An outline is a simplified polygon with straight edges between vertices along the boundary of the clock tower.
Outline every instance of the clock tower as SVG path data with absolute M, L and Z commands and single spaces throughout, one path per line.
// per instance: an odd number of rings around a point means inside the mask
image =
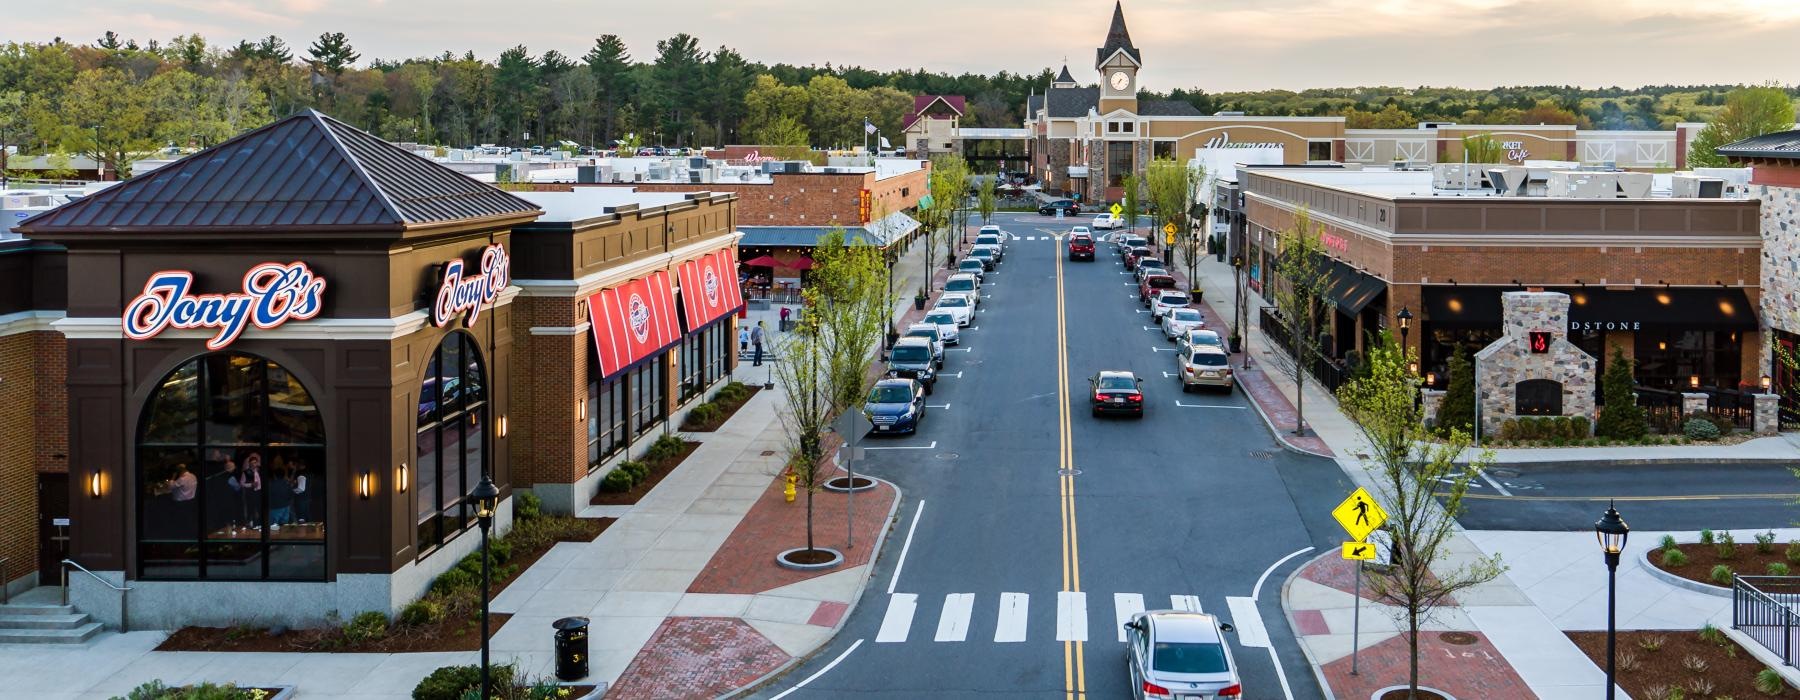
M 1101 74 L 1098 112 L 1103 115 L 1121 109 L 1133 113 L 1137 111 L 1138 72 L 1141 67 L 1141 53 L 1132 43 L 1122 13 L 1122 5 L 1116 1 L 1110 27 L 1103 46 L 1097 50 L 1096 69 Z

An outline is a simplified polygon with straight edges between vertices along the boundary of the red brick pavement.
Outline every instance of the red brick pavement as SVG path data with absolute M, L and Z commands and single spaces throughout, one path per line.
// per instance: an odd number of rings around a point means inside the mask
M 1355 570 L 1351 561 L 1343 559 L 1335 553 L 1330 553 L 1307 564 L 1299 573 L 1299 577 L 1334 589 L 1354 596 L 1356 592 Z M 1370 577 L 1376 574 L 1365 572 L 1361 588 L 1361 596 L 1364 600 L 1375 601 L 1370 584 Z M 1442 605 L 1453 608 L 1457 603 L 1454 597 L 1447 597 Z
M 838 569 L 816 572 L 791 571 L 776 565 L 775 556 L 783 550 L 805 546 L 805 492 L 800 493 L 794 503 L 786 503 L 783 494 L 784 481 L 776 478 L 688 589 L 690 593 L 754 594 L 867 563 L 893 503 L 896 491 L 886 483 L 878 482 L 875 489 L 855 493 L 856 548 L 846 548 L 846 495 L 827 491 L 814 494 L 814 544 L 843 552 L 846 560 Z
M 1439 632 L 1425 632 L 1420 637 L 1420 685 L 1444 690 L 1457 698 L 1487 700 L 1534 700 L 1538 697 L 1484 636 L 1477 632 L 1465 633 L 1474 637 L 1474 644 L 1458 645 L 1445 642 Z M 1325 664 L 1321 669 L 1333 695 L 1346 700 L 1368 698 L 1379 689 L 1408 683 L 1409 655 L 1406 636 L 1402 634 L 1362 650 L 1357 661 L 1358 675 L 1350 675 L 1352 660 L 1350 656 Z
M 743 621 L 735 618 L 675 617 L 666 619 L 646 645 L 642 648 L 604 697 L 615 700 L 686 698 L 712 698 L 749 684 L 780 667 L 791 658 L 776 645 Z

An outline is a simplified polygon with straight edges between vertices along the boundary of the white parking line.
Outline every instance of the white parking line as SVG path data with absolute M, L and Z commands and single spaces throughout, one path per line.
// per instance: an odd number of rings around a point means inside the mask
M 1153 352 L 1161 352 L 1165 351 L 1172 352 L 1176 352 L 1180 351 L 1176 348 L 1161 348 L 1153 346 L 1152 348 Z
M 907 594 L 894 594 L 891 599 L 875 641 L 879 643 L 901 643 L 906 641 L 916 608 L 917 594 L 905 593 Z
M 949 410 L 951 404 L 947 403 L 941 405 L 928 403 L 926 406 L 928 408 L 932 408 L 945 410 Z
M 793 687 L 774 696 L 770 700 L 778 700 L 802 688 L 831 670 L 863 644 L 864 639 L 858 639 L 840 655 L 817 672 L 799 682 Z
M 1023 593 L 1003 592 L 1001 596 L 994 641 L 998 643 L 1025 642 L 1026 638 L 1026 627 L 1029 604 L 1029 596 Z
M 946 352 L 952 351 L 967 352 L 971 352 L 973 348 L 963 347 L 956 347 L 952 348 L 946 348 Z
M 1088 633 L 1086 597 L 1084 592 L 1059 591 L 1057 595 L 1058 604 L 1056 641 L 1087 641 Z
M 956 373 L 940 373 L 936 376 L 941 377 L 947 377 L 962 378 L 963 373 L 960 371 Z
M 1114 593 L 1115 611 L 1115 630 L 1119 642 L 1125 642 L 1126 638 L 1123 625 L 1134 615 L 1145 610 L 1142 593 Z
M 937 445 L 937 441 L 933 441 L 929 444 L 924 446 L 873 446 L 861 448 L 865 450 L 925 450 L 936 449 Z
M 1494 488 L 1498 493 L 1504 496 L 1509 497 L 1514 496 L 1504 486 L 1492 478 L 1492 477 L 1484 471 L 1479 473 L 1484 481 Z
M 893 594 L 902 570 L 925 505 L 925 500 L 921 499 L 916 509 L 914 518 L 909 525 L 907 535 L 897 560 L 895 568 L 890 580 L 887 590 L 888 594 Z
M 1173 378 L 1179 376 L 1177 373 L 1173 373 L 1165 371 L 1161 373 L 1167 378 Z
M 1233 405 L 1215 405 L 1209 404 L 1195 405 L 1187 404 L 1178 400 L 1176 403 L 1179 407 L 1190 408 L 1208 408 L 1223 409 L 1244 410 L 1248 407 Z
M 1312 546 L 1308 546 L 1287 555 L 1270 566 L 1261 574 L 1252 590 L 1251 601 L 1256 601 L 1259 597 L 1261 587 L 1273 571 L 1289 560 L 1313 550 Z M 1289 700 L 1293 700 L 1293 694 L 1286 678 L 1285 673 L 1275 648 L 1271 644 L 1267 647 L 1285 697 Z M 1234 613 L 1234 621 L 1237 619 Z M 1266 640 L 1266 630 L 1264 636 Z
M 974 593 L 953 593 L 946 595 L 944 604 L 934 638 L 936 642 L 952 641 L 957 642 L 966 641 L 974 599 Z
M 1201 605 L 1197 595 L 1171 595 L 1171 608 L 1180 611 L 1198 613 L 1202 612 Z

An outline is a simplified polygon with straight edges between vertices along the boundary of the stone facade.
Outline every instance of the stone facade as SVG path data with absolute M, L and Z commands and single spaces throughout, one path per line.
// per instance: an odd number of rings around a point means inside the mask
M 1772 393 L 1764 393 L 1755 395 L 1753 431 L 1759 435 L 1775 435 L 1778 431 L 1779 409 L 1780 396 Z
M 1761 267 L 1762 307 L 1766 326 L 1792 332 L 1800 332 L 1800 188 L 1762 184 L 1754 186 L 1753 191 L 1760 201 L 1760 214 L 1762 238 Z
M 1532 380 L 1547 380 L 1561 384 L 1561 415 L 1595 417 L 1596 359 L 1567 340 L 1569 295 L 1551 292 L 1507 292 L 1502 295 L 1502 337 L 1475 355 L 1478 401 L 1482 434 L 1497 434 L 1504 421 L 1518 417 L 1517 392 L 1520 383 Z M 1547 352 L 1533 353 L 1530 347 L 1530 334 L 1533 330 L 1550 333 Z

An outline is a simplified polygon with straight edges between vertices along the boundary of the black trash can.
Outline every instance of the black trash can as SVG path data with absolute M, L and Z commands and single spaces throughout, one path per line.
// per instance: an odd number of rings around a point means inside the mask
M 556 677 L 563 681 L 576 681 L 589 676 L 589 653 L 588 633 L 589 619 L 585 617 L 569 617 L 557 620 L 553 624 L 555 632 Z

